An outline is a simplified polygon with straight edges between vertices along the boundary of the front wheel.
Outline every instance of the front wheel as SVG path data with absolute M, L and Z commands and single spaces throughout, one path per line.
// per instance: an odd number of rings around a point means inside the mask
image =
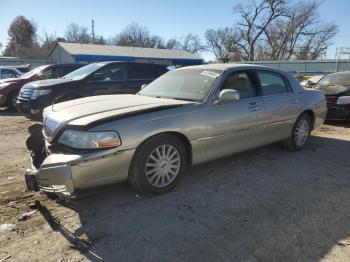
M 16 105 L 17 98 L 18 96 L 18 92 L 13 92 L 9 94 L 7 100 L 7 107 L 10 112 L 18 112 Z
M 296 121 L 292 130 L 291 136 L 286 140 L 283 143 L 286 148 L 293 151 L 297 151 L 302 149 L 305 145 L 309 139 L 311 131 L 311 121 L 310 117 L 306 114 L 301 114 Z
M 186 165 L 186 152 L 183 144 L 177 137 L 165 134 L 154 137 L 144 142 L 136 152 L 130 169 L 129 180 L 132 186 L 138 191 L 147 195 L 153 195 L 163 193 L 173 188 L 183 173 Z

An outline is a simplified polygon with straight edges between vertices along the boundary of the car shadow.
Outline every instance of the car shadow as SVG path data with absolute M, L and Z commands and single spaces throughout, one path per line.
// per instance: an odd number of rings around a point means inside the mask
M 73 232 L 66 231 L 64 221 L 57 225 L 53 224 L 54 230 L 60 232 L 91 261 L 187 261 L 315 261 L 324 257 L 339 240 L 350 236 L 350 184 L 349 141 L 313 136 L 304 150 L 299 152 L 290 152 L 274 145 L 236 155 L 190 168 L 187 174 L 173 191 L 162 195 L 151 197 L 143 197 L 136 194 L 127 183 L 81 192 L 78 198 L 61 204 L 79 213 L 81 226 Z M 53 215 L 44 209 L 44 217 L 52 224 Z M 84 234 L 89 241 L 79 239 Z
M 0 108 L 0 116 L 12 117 L 15 116 L 22 116 L 22 114 L 18 112 L 12 112 L 10 111 L 6 108 Z

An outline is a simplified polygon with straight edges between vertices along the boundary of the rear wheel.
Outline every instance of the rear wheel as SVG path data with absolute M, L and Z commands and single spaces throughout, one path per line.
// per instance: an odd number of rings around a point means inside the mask
M 177 137 L 165 134 L 154 137 L 144 142 L 136 152 L 130 169 L 129 180 L 132 186 L 138 191 L 144 194 L 149 195 L 159 194 L 168 191 L 174 187 L 179 179 L 182 175 L 186 166 L 186 152 L 183 144 Z
M 16 105 L 17 98 L 18 96 L 18 92 L 13 92 L 9 94 L 7 98 L 7 107 L 10 112 L 18 112 Z
M 309 139 L 311 131 L 311 118 L 306 114 L 301 114 L 296 121 L 292 130 L 291 136 L 286 140 L 283 143 L 286 148 L 293 151 L 297 151 L 302 149 L 305 145 Z

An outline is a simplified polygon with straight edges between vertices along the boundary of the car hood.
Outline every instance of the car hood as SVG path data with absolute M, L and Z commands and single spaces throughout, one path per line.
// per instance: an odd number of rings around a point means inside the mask
M 139 114 L 159 109 L 179 106 L 187 104 L 193 104 L 194 102 L 179 100 L 149 97 L 137 95 L 105 95 L 101 96 L 95 96 L 78 99 L 56 104 L 46 108 L 44 111 L 44 127 L 49 129 L 47 133 L 53 136 L 65 125 L 83 126 L 88 125 L 94 122 L 106 119 L 126 116 L 131 115 Z
M 324 85 L 320 84 L 315 88 L 317 89 L 323 92 L 324 92 L 325 95 L 337 95 L 345 92 L 350 91 L 350 86 L 338 85 Z
M 9 83 L 17 83 L 24 82 L 28 81 L 26 79 L 16 78 L 8 78 L 0 80 L 0 84 Z
M 28 88 L 39 89 L 43 87 L 48 87 L 56 85 L 63 84 L 68 82 L 72 82 L 72 80 L 70 79 L 66 79 L 60 78 L 62 79 L 54 79 L 40 80 L 28 83 L 25 87 Z

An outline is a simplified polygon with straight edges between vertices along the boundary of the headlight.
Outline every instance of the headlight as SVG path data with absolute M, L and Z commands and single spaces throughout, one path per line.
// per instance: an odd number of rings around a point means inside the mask
M 350 104 L 350 96 L 342 96 L 338 98 L 337 103 L 339 105 Z
M 112 131 L 100 132 L 96 132 L 82 131 L 76 130 L 68 129 L 63 132 L 58 141 L 59 142 L 65 145 L 73 148 L 84 149 L 96 149 L 111 148 L 116 147 L 121 145 L 121 141 L 118 134 Z
M 49 89 L 45 89 L 43 90 L 34 90 L 32 94 L 31 99 L 35 99 L 39 97 L 40 96 L 45 95 L 51 92 L 51 90 Z
M 2 83 L 4 84 L 0 84 L 0 90 L 1 90 L 10 85 L 10 83 Z

